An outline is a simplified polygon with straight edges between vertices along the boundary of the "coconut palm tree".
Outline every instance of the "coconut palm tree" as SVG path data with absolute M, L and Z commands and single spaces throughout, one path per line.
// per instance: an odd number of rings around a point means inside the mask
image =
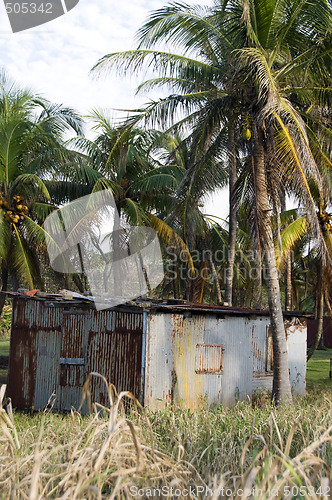
M 291 251 L 300 246 L 309 246 L 310 250 L 307 256 L 307 261 L 310 258 L 309 264 L 312 269 L 312 289 L 311 293 L 315 303 L 315 314 L 317 321 L 317 328 L 315 340 L 308 353 L 308 360 L 312 356 L 322 340 L 324 311 L 325 302 L 329 304 L 329 288 L 332 277 L 331 269 L 319 250 L 319 246 L 310 233 L 309 228 L 310 228 L 307 215 L 302 209 L 284 229 L 281 233 L 283 260 L 287 259 Z M 325 243 L 332 260 L 332 216 L 328 211 L 328 205 L 321 194 L 317 192 L 317 185 L 311 185 L 313 197 L 317 206 L 317 216 L 319 219 Z M 291 212 L 299 212 L 295 210 Z
M 226 169 L 223 160 L 214 158 L 213 169 L 207 158 L 201 169 L 192 168 L 201 154 L 200 149 L 191 137 L 183 139 L 180 134 L 164 134 L 164 143 L 169 155 L 165 159 L 168 165 L 176 164 L 182 174 L 175 189 L 174 197 L 170 198 L 165 213 L 165 222 L 173 227 L 185 242 L 191 253 L 199 254 L 203 257 L 196 259 L 198 268 L 204 267 L 201 273 L 196 268 L 197 279 L 192 279 L 186 282 L 187 288 L 184 294 L 190 301 L 195 302 L 195 297 L 199 303 L 203 300 L 203 285 L 205 286 L 207 280 L 203 280 L 199 277 L 210 269 L 216 292 L 214 301 L 221 302 L 222 298 L 220 287 L 220 281 L 211 250 L 211 229 L 213 225 L 202 209 L 204 205 L 206 195 L 226 185 L 227 181 Z
M 0 259 L 2 290 L 7 290 L 9 275 L 17 284 L 22 278 L 29 287 L 42 286 L 42 281 L 37 254 L 44 236 L 42 225 L 45 218 L 54 208 L 46 183 L 50 180 L 54 171 L 71 158 L 63 143 L 63 135 L 69 131 L 81 133 L 81 119 L 73 110 L 52 104 L 31 91 L 19 89 L 3 72 L 0 76 L 0 241 Z M 4 295 L 0 297 L 0 315 L 4 304 Z
M 297 186 L 310 217 L 312 226 L 325 254 L 326 248 L 307 181 L 309 173 L 320 182 L 320 173 L 308 143 L 308 131 L 301 116 L 309 100 L 327 102 L 331 96 L 326 90 L 331 80 L 329 65 L 331 14 L 327 0 L 319 0 L 313 3 L 305 0 L 247 0 L 240 2 L 233 0 L 223 0 L 215 3 L 209 10 L 183 4 L 172 4 L 152 13 L 147 23 L 143 25 L 138 34 L 140 44 L 138 50 L 106 55 L 98 62 L 94 70 L 116 68 L 124 73 L 141 70 L 144 63 L 160 75 L 142 85 L 141 90 L 165 84 L 172 89 L 172 94 L 165 98 L 149 104 L 138 117 L 133 117 L 132 124 L 149 117 L 165 126 L 174 120 L 177 110 L 187 114 L 180 125 L 188 127 L 189 133 L 196 135 L 202 145 L 210 143 L 201 161 L 222 146 L 220 131 L 232 121 L 238 125 L 240 115 L 248 115 L 248 126 L 245 132 L 254 176 L 256 229 L 264 257 L 265 275 L 273 335 L 274 367 L 273 397 L 278 401 L 291 399 L 288 369 L 286 338 L 283 323 L 278 276 L 271 221 L 272 202 L 269 189 L 272 184 L 278 186 L 287 171 L 288 177 Z M 167 52 L 158 48 L 158 43 L 172 43 L 181 49 L 181 55 Z M 276 161 L 271 168 L 271 151 L 277 153 Z M 226 105 L 231 98 L 232 114 Z M 322 143 L 318 139 L 317 148 Z
M 96 193 L 105 189 L 111 190 L 113 196 L 118 215 L 122 225 L 139 226 L 148 226 L 156 230 L 161 240 L 166 246 L 175 245 L 177 251 L 182 251 L 188 255 L 188 266 L 192 267 L 190 253 L 177 228 L 169 224 L 166 220 L 165 214 L 172 203 L 175 191 L 184 174 L 183 166 L 173 162 L 166 163 L 165 137 L 161 133 L 155 130 L 144 130 L 140 128 L 130 128 L 120 125 L 115 126 L 110 119 L 98 111 L 94 111 L 90 117 L 97 136 L 92 140 L 82 137 L 75 138 L 70 142 L 74 149 L 84 156 L 87 165 L 94 173 L 86 187 L 91 192 Z M 114 248 L 121 244 L 114 239 L 112 244 L 115 252 L 119 252 L 121 248 Z M 115 277 L 117 283 L 121 283 L 120 277 Z M 71 183 L 73 177 L 69 176 L 68 182 Z

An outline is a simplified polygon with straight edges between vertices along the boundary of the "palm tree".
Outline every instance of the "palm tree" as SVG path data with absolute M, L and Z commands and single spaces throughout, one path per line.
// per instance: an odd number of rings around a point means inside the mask
M 110 119 L 98 111 L 94 111 L 90 117 L 97 136 L 92 140 L 82 137 L 72 139 L 71 144 L 84 158 L 86 171 L 90 178 L 85 187 L 87 191 L 95 193 L 108 188 L 112 193 L 121 225 L 140 226 L 148 226 L 156 230 L 162 242 L 167 246 L 171 244 L 188 255 L 188 265 L 192 268 L 192 262 L 188 248 L 176 228 L 167 223 L 164 215 L 172 202 L 175 190 L 183 176 L 183 167 L 174 163 L 168 163 L 164 161 L 166 153 L 164 135 L 155 130 L 145 130 L 138 128 L 130 128 L 120 125 L 115 126 Z M 113 241 L 112 245 L 115 252 L 120 252 L 120 243 L 113 234 Z M 69 169 L 68 183 L 71 187 L 72 177 Z M 116 282 L 121 283 L 120 277 L 115 276 Z
M 207 159 L 200 169 L 192 168 L 201 154 L 200 149 L 191 137 L 184 139 L 177 133 L 172 135 L 164 134 L 164 143 L 169 155 L 165 160 L 170 165 L 174 164 L 179 167 L 181 175 L 178 179 L 178 184 L 175 189 L 174 196 L 169 198 L 169 202 L 165 212 L 165 221 L 175 229 L 185 243 L 191 253 L 199 254 L 203 257 L 196 260 L 196 268 L 197 279 L 186 280 L 187 289 L 183 294 L 192 302 L 201 302 L 203 298 L 203 292 L 207 279 L 201 279 L 202 274 L 208 275 L 206 270 L 210 270 L 214 284 L 216 297 L 213 301 L 221 302 L 222 298 L 220 286 L 220 281 L 211 250 L 212 229 L 213 225 L 207 216 L 202 211 L 206 194 L 226 185 L 227 179 L 225 166 L 222 161 L 214 162 L 212 166 Z
M 242 3 L 235 0 L 217 1 L 210 10 L 182 4 L 172 4 L 153 13 L 138 33 L 140 44 L 138 50 L 106 55 L 94 67 L 94 71 L 115 67 L 123 73 L 140 70 L 144 64 L 157 71 L 160 76 L 141 85 L 141 90 L 166 84 L 173 90 L 170 96 L 150 104 L 140 113 L 132 118 L 131 125 L 147 118 L 165 125 L 170 124 L 179 110 L 187 114 L 178 126 L 185 126 L 205 152 L 195 166 L 198 170 L 206 158 L 224 149 L 225 127 L 232 121 L 239 126 L 240 115 L 248 115 L 248 126 L 244 134 L 248 144 L 246 149 L 250 157 L 255 189 L 254 225 L 264 258 L 265 276 L 273 337 L 274 367 L 273 397 L 276 401 L 291 400 L 286 343 L 271 217 L 275 197 L 282 180 L 287 177 L 289 184 L 301 191 L 301 197 L 310 216 L 311 225 L 325 255 L 326 247 L 308 185 L 308 175 L 321 182 L 320 174 L 308 140 L 308 129 L 301 115 L 308 107 L 309 100 L 313 100 L 313 106 L 326 104 L 330 97 L 326 90 L 331 80 L 328 58 L 330 44 L 331 14 L 327 0 L 319 0 L 313 3 L 305 0 L 247 0 Z M 181 48 L 184 55 L 172 54 L 158 48 L 158 43 L 165 41 Z M 322 142 L 316 134 L 316 145 L 319 150 Z M 227 105 L 232 100 L 232 114 Z M 199 55 L 195 60 L 192 56 L 193 52 Z M 276 161 L 271 165 L 272 154 Z
M 328 304 L 329 285 L 331 281 L 331 268 L 326 262 L 323 255 L 319 251 L 319 246 L 309 231 L 309 222 L 307 214 L 303 210 L 299 211 L 293 210 L 297 216 L 285 227 L 281 234 L 283 255 L 284 260 L 287 259 L 291 251 L 302 245 L 303 246 L 310 244 L 310 250 L 308 253 L 308 258 L 310 255 L 310 264 L 313 268 L 312 272 L 313 278 L 312 285 L 312 295 L 315 299 L 315 314 L 317 321 L 317 328 L 315 340 L 308 353 L 308 360 L 310 358 L 322 341 L 324 310 L 325 301 Z M 311 191 L 317 207 L 317 216 L 319 219 L 326 247 L 329 253 L 330 259 L 332 259 L 332 216 L 327 210 L 328 205 L 324 200 L 325 197 L 317 191 L 317 185 L 311 183 Z
M 9 275 L 16 284 L 22 279 L 30 287 L 43 287 L 38 256 L 44 237 L 43 222 L 45 218 L 54 208 L 51 197 L 46 185 L 52 175 L 68 158 L 69 154 L 63 144 L 63 134 L 68 131 L 81 132 L 81 119 L 70 109 L 52 104 L 31 91 L 19 89 L 5 74 L 1 72 L 0 79 L 0 237 L 1 241 L 0 258 L 2 290 L 7 290 Z M 6 298 L 1 294 L 0 303 L 0 315 Z

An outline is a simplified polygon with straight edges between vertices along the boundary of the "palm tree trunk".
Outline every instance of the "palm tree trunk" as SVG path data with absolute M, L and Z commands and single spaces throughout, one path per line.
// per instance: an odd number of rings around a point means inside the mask
M 226 271 L 225 301 L 231 306 L 232 304 L 233 288 L 234 266 L 235 259 L 236 239 L 237 215 L 235 201 L 235 187 L 237 178 L 236 165 L 236 160 L 234 136 L 234 124 L 231 124 L 229 128 L 228 148 L 229 162 L 228 160 L 229 168 L 229 225 L 228 248 L 228 255 Z
M 2 286 L 1 291 L 6 291 L 8 284 L 8 266 L 3 261 L 2 265 L 1 274 L 1 278 Z M 0 317 L 1 317 L 6 298 L 5 294 L 1 293 L 0 296 Z
M 122 287 L 121 270 L 120 266 L 121 266 L 120 262 L 121 256 L 121 243 L 120 239 L 121 235 L 121 228 L 120 224 L 121 216 L 121 211 L 120 206 L 116 203 L 116 208 L 117 212 L 116 217 L 118 218 L 117 222 L 115 219 L 112 235 L 113 257 L 113 294 L 117 297 L 121 297 L 123 292 Z
M 273 372 L 273 382 L 272 397 L 276 404 L 292 401 L 289 373 L 288 352 L 282 310 L 277 266 L 274 245 L 272 227 L 271 223 L 265 164 L 264 140 L 263 131 L 256 127 L 254 137 L 253 158 L 255 189 L 260 238 L 264 257 L 264 267 L 265 281 L 267 289 L 273 344 L 273 357 L 274 361 Z
M 255 255 L 255 263 L 256 267 L 255 280 L 254 286 L 256 287 L 254 298 L 256 305 L 260 309 L 262 309 L 262 288 L 263 284 L 262 279 L 262 252 L 261 248 L 260 243 L 257 239 L 256 241 L 257 245 L 256 244 Z M 256 230 L 259 235 L 258 224 L 256 220 L 256 222 Z
M 145 268 L 141 253 L 139 250 L 138 255 L 138 256 L 140 264 L 140 270 L 142 273 L 144 277 L 146 288 L 147 286 L 148 293 L 148 297 L 151 297 L 151 293 L 152 291 L 146 268 Z M 140 286 L 144 285 L 140 283 Z
M 289 312 L 292 308 L 292 264 L 291 251 L 289 251 L 286 257 L 285 282 L 285 310 Z M 286 212 L 286 195 L 284 190 L 281 190 L 280 197 L 281 212 Z M 278 236 L 279 240 L 280 252 L 281 257 L 282 253 L 281 230 L 281 224 L 279 223 Z M 280 214 L 278 214 L 278 218 L 279 222 L 280 222 Z
M 322 287 L 320 287 L 320 290 L 318 294 L 317 321 L 317 327 L 316 334 L 314 342 L 309 351 L 307 357 L 307 361 L 309 360 L 319 346 L 321 339 L 323 335 L 323 331 L 324 309 L 324 295 Z
M 180 292 L 179 279 L 179 275 L 177 267 L 176 267 L 174 263 L 172 267 L 172 272 L 174 275 L 174 276 L 172 280 L 173 295 L 174 299 L 176 299 L 180 298 Z
M 332 316 L 332 310 L 331 305 L 329 299 L 329 295 L 328 290 L 326 287 L 325 290 L 324 295 L 325 299 L 325 303 L 326 305 L 330 316 Z
M 289 251 L 286 258 L 286 277 L 285 298 L 285 310 L 288 311 L 292 310 L 292 267 L 291 252 Z
M 83 294 L 86 290 L 87 291 L 83 284 L 82 279 L 78 274 L 73 274 L 72 277 L 72 279 L 74 283 L 77 287 L 79 291 L 79 292 Z
M 219 281 L 218 274 L 215 267 L 212 257 L 211 252 L 208 251 L 207 254 L 208 259 L 211 272 L 215 285 L 216 288 L 217 300 L 219 304 L 222 302 L 222 296 Z

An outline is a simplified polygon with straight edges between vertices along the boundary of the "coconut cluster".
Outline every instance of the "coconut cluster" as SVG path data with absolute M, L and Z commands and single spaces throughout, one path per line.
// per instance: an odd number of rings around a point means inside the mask
M 28 209 L 27 205 L 25 205 L 23 196 L 17 195 L 13 196 L 12 200 L 8 201 L 3 195 L 0 195 L 0 210 L 4 211 L 7 221 L 17 224 L 22 220 L 24 220 L 24 216 L 28 214 Z
M 324 212 L 318 214 L 318 216 L 322 225 L 326 230 L 331 231 L 332 231 L 332 215 L 326 212 L 326 211 L 322 211 Z

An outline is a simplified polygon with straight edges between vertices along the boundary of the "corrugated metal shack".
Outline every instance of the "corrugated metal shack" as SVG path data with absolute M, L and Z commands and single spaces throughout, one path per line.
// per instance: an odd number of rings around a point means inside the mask
M 81 401 L 82 387 L 89 372 L 98 372 L 115 385 L 118 391 L 129 390 L 144 404 L 156 408 L 172 402 L 182 403 L 189 408 L 197 408 L 204 399 L 209 403 L 230 405 L 249 396 L 261 388 L 272 389 L 273 364 L 271 335 L 268 315 L 265 311 L 248 310 L 216 306 L 186 304 L 180 305 L 144 303 L 98 311 L 84 301 L 31 297 L 16 295 L 13 301 L 13 316 L 10 355 L 8 392 L 14 407 L 41 409 L 45 407 L 53 393 L 53 408 L 61 411 L 78 407 Z M 295 313 L 285 313 L 291 383 L 296 394 L 305 394 L 307 332 L 306 318 Z M 104 405 L 109 403 L 106 388 L 100 379 L 93 377 L 91 384 L 91 399 Z

